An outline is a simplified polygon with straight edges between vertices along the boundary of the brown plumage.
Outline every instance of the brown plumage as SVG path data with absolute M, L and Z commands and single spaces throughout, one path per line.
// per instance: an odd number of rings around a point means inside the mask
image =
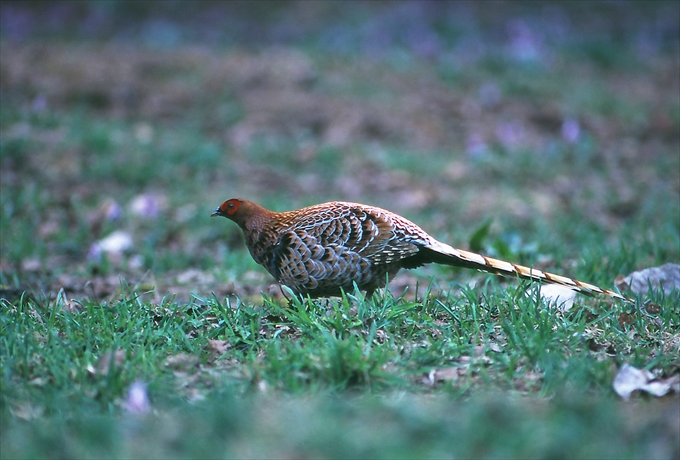
M 211 216 L 223 216 L 235 222 L 243 230 L 247 247 L 255 261 L 263 266 L 280 283 L 287 286 L 295 293 L 315 297 L 339 296 L 343 291 L 352 291 L 354 283 L 369 296 L 377 289 L 385 287 L 387 282 L 402 268 L 409 269 L 432 263 L 476 269 L 492 273 L 561 285 L 590 296 L 601 293 L 620 300 L 633 301 L 615 292 L 572 279 L 454 248 L 436 240 L 415 224 L 392 212 L 376 207 L 346 202 L 329 202 L 286 212 L 273 212 L 247 200 L 236 198 L 226 201 L 213 212 Z

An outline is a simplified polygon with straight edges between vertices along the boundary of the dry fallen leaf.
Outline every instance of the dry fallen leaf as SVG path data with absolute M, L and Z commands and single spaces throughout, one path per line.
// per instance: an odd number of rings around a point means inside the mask
M 107 352 L 100 356 L 97 362 L 96 366 L 87 365 L 87 371 L 92 375 L 107 375 L 110 369 L 112 363 L 115 368 L 120 367 L 123 363 L 125 359 L 125 352 L 123 349 L 119 349 L 114 352 Z
M 45 410 L 43 406 L 35 405 L 28 402 L 22 402 L 10 408 L 13 416 L 20 419 L 27 421 L 39 419 L 43 416 Z
M 228 349 L 231 348 L 231 344 L 225 340 L 216 340 L 208 339 L 208 343 L 210 354 L 208 361 L 212 362 L 219 358 L 221 355 L 225 354 Z
M 643 369 L 638 369 L 628 364 L 624 364 L 619 371 L 614 379 L 613 386 L 614 390 L 625 400 L 629 400 L 630 396 L 634 391 L 639 390 L 645 391 L 655 396 L 663 396 L 670 391 L 680 391 L 680 375 L 676 375 L 662 380 L 656 380 L 654 374 L 647 370 Z
M 57 302 L 61 305 L 61 309 L 69 312 L 74 314 L 79 312 L 83 309 L 83 305 L 79 302 L 74 299 L 68 300 L 63 286 L 59 291 L 57 295 Z
M 668 263 L 661 266 L 649 268 L 631 273 L 627 276 L 617 279 L 615 283 L 620 290 L 624 290 L 630 288 L 631 291 L 637 294 L 643 294 L 647 293 L 650 287 L 656 290 L 662 289 L 667 295 L 674 290 L 680 290 L 680 265 L 676 264 Z
M 618 315 L 617 319 L 620 326 L 624 328 L 624 325 L 633 325 L 635 322 L 635 314 L 633 313 L 623 313 L 619 315 Z
M 503 351 L 500 345 L 494 342 L 490 342 L 489 345 L 489 349 L 494 352 L 499 353 L 500 353 Z
M 461 367 L 450 367 L 438 369 L 434 369 L 430 371 L 424 379 L 424 383 L 427 385 L 432 386 L 437 383 L 445 381 L 453 381 L 463 376 L 467 373 L 467 366 L 463 366 Z
M 198 356 L 181 353 L 168 357 L 166 361 L 166 366 L 173 369 L 177 371 L 182 371 L 186 372 L 197 365 L 199 360 Z
M 654 303 L 649 303 L 645 305 L 645 308 L 648 314 L 652 315 L 656 315 L 660 313 L 661 309 L 662 308 L 658 305 Z

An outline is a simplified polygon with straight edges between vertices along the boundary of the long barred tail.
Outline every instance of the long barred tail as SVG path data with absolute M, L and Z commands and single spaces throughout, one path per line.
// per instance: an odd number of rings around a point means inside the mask
M 632 303 L 636 303 L 633 299 L 623 296 L 616 292 L 577 280 L 508 262 L 452 247 L 443 243 L 438 242 L 439 244 L 431 246 L 428 249 L 442 257 L 436 257 L 435 262 L 455 266 L 478 269 L 482 271 L 500 275 L 514 277 L 518 276 L 524 279 L 561 285 L 591 297 L 599 294 Z

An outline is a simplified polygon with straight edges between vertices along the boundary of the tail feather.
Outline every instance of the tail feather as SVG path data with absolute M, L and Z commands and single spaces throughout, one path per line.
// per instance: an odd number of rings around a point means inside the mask
M 524 279 L 561 285 L 581 293 L 592 297 L 598 294 L 604 295 L 635 304 L 635 301 L 616 292 L 587 283 L 559 275 L 493 258 L 485 256 L 464 250 L 454 248 L 443 243 L 438 243 L 427 248 L 435 254 L 433 262 L 454 266 L 477 269 L 483 271 L 504 276 L 517 277 Z

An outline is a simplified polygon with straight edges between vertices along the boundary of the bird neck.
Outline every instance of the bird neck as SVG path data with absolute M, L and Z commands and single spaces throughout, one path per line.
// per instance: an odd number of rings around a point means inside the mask
M 247 232 L 257 232 L 261 231 L 271 223 L 276 221 L 276 216 L 278 213 L 273 212 L 254 203 L 249 203 L 249 206 L 245 215 L 237 222 L 242 229 Z

